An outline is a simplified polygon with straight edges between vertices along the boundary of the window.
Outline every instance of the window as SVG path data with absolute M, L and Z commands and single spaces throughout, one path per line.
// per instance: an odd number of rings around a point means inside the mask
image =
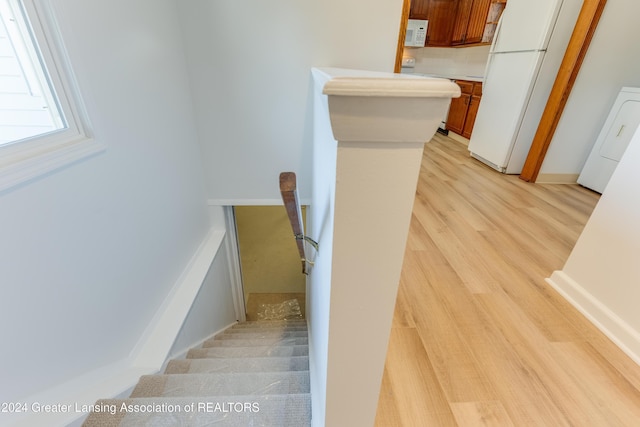
M 53 10 L 48 0 L 0 0 L 0 191 L 36 177 L 104 149 L 102 145 L 88 137 L 86 116 L 83 112 L 79 96 L 73 82 L 55 20 Z
M 0 0 L 0 145 L 11 143 L 19 140 L 44 134 L 66 128 L 63 111 L 61 111 L 55 91 L 51 84 L 38 47 L 34 42 L 29 24 L 18 0 Z

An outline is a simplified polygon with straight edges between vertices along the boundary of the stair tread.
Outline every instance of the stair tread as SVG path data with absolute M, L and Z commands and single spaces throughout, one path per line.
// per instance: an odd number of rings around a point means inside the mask
M 308 345 L 266 345 L 268 346 L 232 347 L 210 347 L 198 349 L 191 349 L 187 354 L 187 359 L 216 358 L 225 358 L 262 357 L 280 357 L 303 356 L 308 356 Z
M 304 337 L 271 337 L 269 338 L 241 339 L 243 338 L 235 339 L 228 339 L 220 340 L 213 338 L 206 341 L 202 344 L 202 348 L 211 347 L 227 346 L 231 347 L 236 346 L 244 347 L 261 346 L 286 345 L 308 345 L 308 338 Z
M 282 394 L 297 394 L 310 392 L 309 377 L 309 371 L 290 371 L 286 372 L 232 373 L 201 373 L 148 375 L 142 376 L 131 394 L 131 398 L 146 397 L 210 396 L 215 395 L 253 395 Z
M 311 399 L 308 393 L 298 394 L 255 396 L 219 396 L 164 398 L 107 399 L 98 401 L 95 406 L 105 408 L 104 412 L 91 412 L 82 427 L 135 427 L 143 425 L 156 426 L 178 426 L 201 427 L 213 425 L 227 427 L 261 426 L 304 427 L 311 425 Z M 152 411 L 125 411 L 122 405 L 140 405 L 132 409 L 143 407 L 143 405 L 152 405 Z M 110 414 L 112 408 L 116 415 Z M 194 408 L 189 411 L 184 409 Z
M 296 356 L 294 357 L 258 357 L 252 358 L 248 357 L 240 358 L 178 359 L 169 361 L 165 370 L 165 374 L 223 372 L 265 372 L 286 371 L 309 370 L 309 361 L 308 356 Z

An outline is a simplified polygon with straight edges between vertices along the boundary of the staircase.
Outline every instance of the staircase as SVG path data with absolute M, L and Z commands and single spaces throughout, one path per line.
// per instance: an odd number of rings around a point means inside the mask
M 305 320 L 288 320 L 284 321 L 263 321 L 239 323 L 204 343 L 202 347 L 190 350 L 185 359 L 169 361 L 164 374 L 142 376 L 128 399 L 107 399 L 98 401 L 83 425 L 87 427 L 132 426 L 183 426 L 188 427 L 211 426 L 311 426 L 311 404 L 309 378 L 307 327 Z

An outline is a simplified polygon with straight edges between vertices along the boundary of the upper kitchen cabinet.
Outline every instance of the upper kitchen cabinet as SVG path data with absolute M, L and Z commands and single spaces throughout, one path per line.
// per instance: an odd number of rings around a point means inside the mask
M 498 22 L 507 4 L 507 0 L 491 0 L 485 26 L 484 27 L 484 31 L 481 42 L 484 43 L 490 43 L 492 42 L 497 28 Z
M 427 20 L 429 19 L 429 15 L 428 11 L 430 3 L 430 0 L 411 0 L 410 7 L 409 19 L 416 19 Z
M 500 17 L 508 0 L 411 0 L 410 19 L 422 19 L 428 21 L 426 46 L 437 47 L 447 47 L 454 46 L 458 47 L 491 43 Z
M 436 47 L 451 46 L 451 40 L 453 28 L 455 22 L 458 5 L 459 0 L 412 0 L 409 19 L 421 19 L 428 20 L 426 46 Z
M 460 0 L 452 37 L 451 45 L 476 44 L 482 42 L 491 4 L 491 0 Z

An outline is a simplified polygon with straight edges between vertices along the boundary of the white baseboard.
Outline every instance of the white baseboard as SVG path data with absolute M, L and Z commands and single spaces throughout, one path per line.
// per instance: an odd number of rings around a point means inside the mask
M 192 258 L 181 277 L 167 297 L 131 355 L 132 365 L 136 367 L 146 367 L 158 369 L 163 365 L 169 354 L 177 336 L 202 285 L 212 263 L 223 242 L 225 235 L 224 231 L 212 229 Z
M 209 199 L 207 202 L 209 206 L 278 206 L 283 205 L 282 199 L 277 198 L 275 199 Z M 310 199 L 303 198 L 298 202 L 302 205 L 310 205 Z
M 129 360 L 121 360 L 111 365 L 100 368 L 75 378 L 65 383 L 20 400 L 20 404 L 26 404 L 27 412 L 19 414 L 2 414 L 2 426 L 22 427 L 43 426 L 62 427 L 81 424 L 88 414 L 82 411 L 83 405 L 90 405 L 95 403 L 98 399 L 116 397 L 127 395 L 142 375 L 153 374 L 157 371 L 132 367 Z M 37 408 L 48 404 L 63 408 L 66 412 L 55 413 L 55 412 L 38 411 Z
M 634 329 L 627 323 L 613 312 L 601 302 L 588 292 L 578 283 L 562 271 L 555 271 L 550 278 L 546 279 L 549 284 L 555 289 L 602 332 L 610 339 L 635 362 L 640 365 L 640 332 Z
M 279 199 L 208 199 L 208 205 L 213 206 L 263 206 L 282 205 L 282 201 Z
M 184 359 L 189 351 L 190 350 L 196 348 L 201 348 L 203 343 L 211 339 L 237 324 L 239 322 L 234 322 L 216 331 L 205 338 L 188 346 L 172 353 L 171 355 L 163 365 L 159 372 L 164 371 L 169 361 L 175 359 Z
M 129 357 L 79 376 L 59 385 L 21 400 L 29 410 L 25 413 L 2 417 L 3 425 L 20 427 L 43 426 L 62 427 L 79 424 L 88 414 L 75 409 L 85 405 L 90 405 L 103 398 L 125 397 L 139 380 L 140 376 L 159 372 L 165 364 L 174 343 L 204 281 L 214 259 L 223 244 L 225 234 L 224 230 L 212 229 L 205 238 L 144 333 Z M 35 412 L 30 408 L 35 404 L 44 404 L 59 405 L 70 410 L 66 412 Z

